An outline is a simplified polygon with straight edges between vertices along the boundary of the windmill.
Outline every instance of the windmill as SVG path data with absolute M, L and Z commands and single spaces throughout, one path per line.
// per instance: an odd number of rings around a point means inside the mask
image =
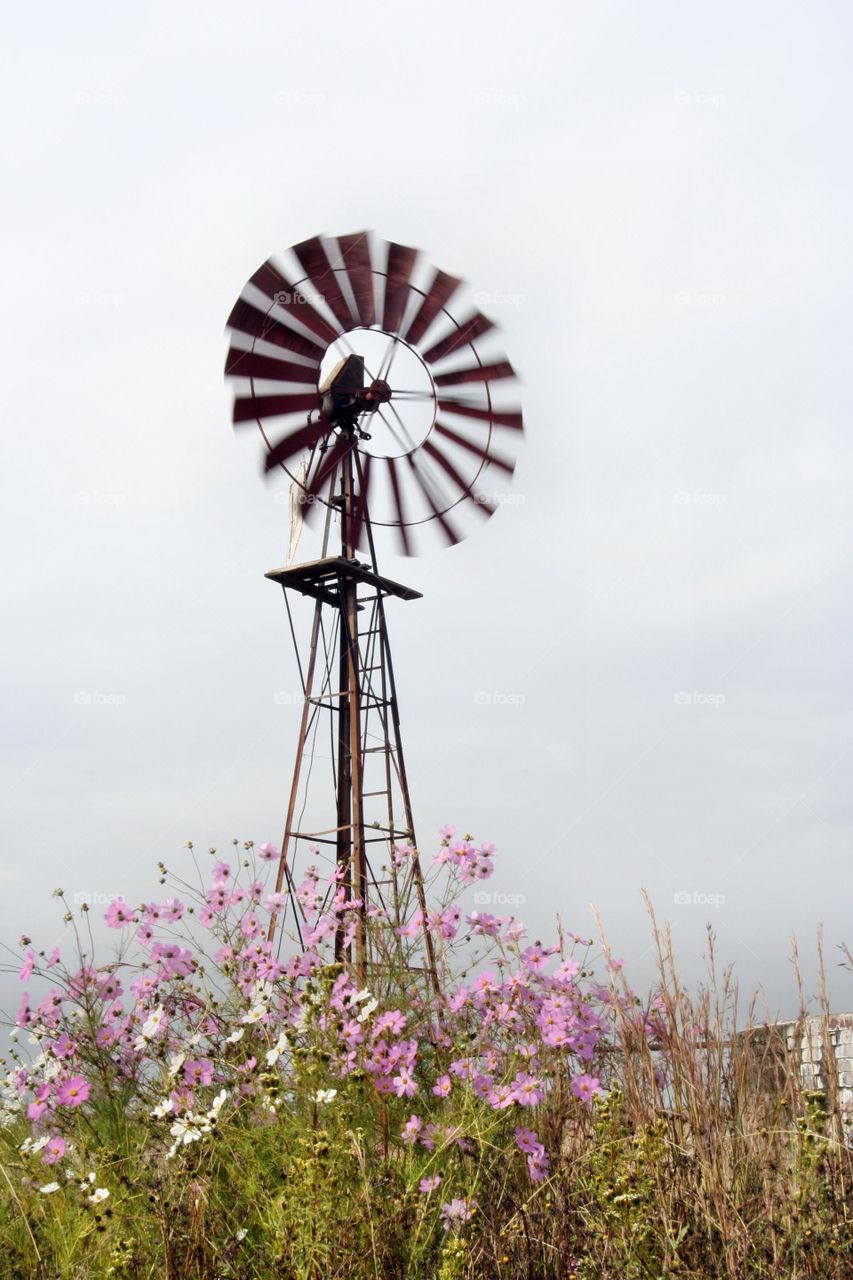
M 314 236 L 264 264 L 251 276 L 227 320 L 230 342 L 224 373 L 235 385 L 234 426 L 257 425 L 265 444 L 264 471 L 268 477 L 286 473 L 306 520 L 321 524 L 321 557 L 293 565 L 293 527 L 287 565 L 265 575 L 282 586 L 292 637 L 297 640 L 289 598 L 300 595 L 314 601 L 310 640 L 303 660 L 296 645 L 303 693 L 296 757 L 288 801 L 276 890 L 287 892 L 297 934 L 304 935 L 293 869 L 307 848 L 313 861 L 326 854 L 352 914 L 348 929 L 342 919 L 334 942 L 337 957 L 352 953 L 362 978 L 371 962 L 368 917 L 372 907 L 386 911 L 398 926 L 408 919 L 413 898 L 426 923 L 426 906 L 400 728 L 396 686 L 385 614 L 385 600 L 414 601 L 421 593 L 379 574 L 375 536 L 382 529 L 394 530 L 401 553 L 412 556 L 433 532 L 446 546 L 460 541 L 472 522 L 492 515 L 498 502 L 494 487 L 512 476 L 523 416 L 512 400 L 515 372 L 503 355 L 480 355 L 493 336 L 494 323 L 469 306 L 458 319 L 452 310 L 462 293 L 462 281 L 427 265 L 417 250 L 362 233 L 338 237 Z M 299 803 L 314 766 L 323 718 L 329 721 L 331 781 L 313 825 Z M 434 975 L 431 935 L 424 926 L 427 962 Z

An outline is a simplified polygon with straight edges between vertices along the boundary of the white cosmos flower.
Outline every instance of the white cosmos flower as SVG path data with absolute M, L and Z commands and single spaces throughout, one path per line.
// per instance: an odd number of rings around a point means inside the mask
M 241 1027 L 233 1031 L 230 1035 L 225 1038 L 225 1043 L 234 1044 L 238 1042 L 242 1039 L 245 1033 L 245 1029 Z
M 332 1088 L 333 1089 L 318 1090 L 314 1096 L 313 1100 L 317 1103 L 324 1104 L 331 1103 L 337 1094 L 337 1090 Z
M 228 1096 L 228 1091 L 223 1088 L 214 1098 L 210 1109 L 207 1114 L 207 1119 L 212 1120 L 216 1119 Z
M 60 1184 L 56 1180 L 40 1187 L 40 1192 L 45 1195 L 50 1194 L 60 1189 Z
M 96 1188 L 87 1198 L 91 1203 L 96 1204 L 101 1202 L 110 1196 L 109 1188 Z
M 152 1109 L 150 1116 L 161 1119 L 173 1110 L 173 1099 L 170 1097 L 166 1097 Z
M 261 1020 L 268 1012 L 267 1006 L 263 1003 L 257 1003 L 247 1012 L 241 1018 L 241 1022 L 245 1024 L 254 1024 Z
M 167 1070 L 168 1076 L 173 1079 L 184 1062 L 186 1057 L 185 1053 L 176 1053 L 170 1057 Z
M 282 1030 L 276 1043 L 266 1054 L 266 1061 L 269 1066 L 273 1066 L 278 1060 L 278 1059 L 288 1046 L 288 1042 L 286 1034 Z
M 356 1018 L 357 1023 L 364 1023 L 373 1013 L 378 1007 L 378 1000 L 375 998 L 370 998 L 360 1011 Z
M 158 1005 L 155 1009 L 151 1011 L 143 1025 L 141 1033 L 142 1037 L 147 1040 L 153 1038 L 159 1029 L 165 1017 L 165 1013 L 162 1006 Z

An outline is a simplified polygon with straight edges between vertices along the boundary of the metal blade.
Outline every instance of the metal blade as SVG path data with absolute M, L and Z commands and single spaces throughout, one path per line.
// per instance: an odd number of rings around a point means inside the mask
M 497 426 L 505 426 L 519 431 L 523 430 L 523 420 L 521 411 L 516 409 L 508 410 L 473 406 L 465 402 L 458 401 L 451 398 L 438 398 L 438 405 L 439 409 L 466 417 L 487 422 Z
M 314 409 L 319 410 L 321 406 L 321 396 L 315 392 L 310 394 L 297 393 L 260 396 L 240 397 L 235 399 L 232 419 L 235 426 L 245 422 L 285 416 L 295 413 L 304 413 Z
M 406 332 L 402 335 L 406 341 L 415 344 L 419 342 L 433 321 L 461 284 L 460 280 L 441 271 L 437 270 L 420 306 Z
M 397 459 L 388 456 L 385 460 L 388 467 L 390 481 L 394 502 L 395 509 L 397 513 L 397 526 L 401 548 L 404 555 L 412 554 L 408 537 L 404 510 L 401 493 L 401 487 L 397 471 Z
M 433 431 L 457 445 L 478 457 L 484 462 L 495 467 L 509 475 L 514 473 L 515 463 L 492 453 L 487 449 L 467 439 L 442 423 L 436 420 Z
M 449 545 L 453 545 L 459 542 L 462 536 L 454 527 L 443 510 L 437 504 L 430 486 L 417 469 L 416 460 L 418 451 L 405 455 L 412 471 L 433 512 L 433 518 L 437 519 L 444 535 Z
M 447 373 L 436 375 L 434 379 L 435 383 L 440 386 L 445 386 L 476 382 L 495 380 L 516 377 L 515 372 L 508 361 L 502 361 L 487 365 L 476 365 Z
M 226 322 L 226 327 L 249 335 L 285 349 L 293 353 L 309 357 L 313 360 L 318 360 L 325 350 L 325 344 L 316 339 L 299 334 L 242 298 L 237 301 Z
M 429 363 L 434 363 L 471 341 L 494 328 L 494 322 L 481 314 L 477 313 L 456 330 L 427 351 L 423 353 L 423 359 Z
M 297 454 L 314 449 L 321 443 L 328 431 L 328 425 L 321 422 L 304 425 L 291 432 L 270 448 L 265 460 L 265 471 L 268 472 L 285 463 Z
M 341 330 L 332 327 L 315 309 L 301 291 L 278 270 L 271 260 L 267 260 L 250 278 L 250 282 L 258 288 L 272 301 L 320 337 L 327 345 L 332 343 Z
M 368 327 L 376 323 L 376 314 L 374 292 L 374 277 L 370 251 L 369 232 L 364 232 L 337 238 L 353 292 L 358 316 L 361 324 Z
M 332 445 L 317 461 L 314 471 L 305 487 L 304 495 L 306 502 L 310 503 L 319 496 L 320 490 L 333 478 L 339 464 L 352 447 L 351 441 L 345 436 L 336 436 Z
M 442 468 L 462 493 L 475 500 L 475 505 L 489 515 L 494 514 L 495 506 L 487 501 L 480 495 L 475 493 L 470 483 L 463 478 L 451 460 L 444 455 L 430 440 L 426 440 L 422 447 Z
M 321 295 L 345 331 L 351 328 L 358 322 L 341 290 L 339 281 L 331 266 L 323 240 L 320 236 L 315 236 L 293 247 L 292 251 L 319 295 Z
M 320 362 L 311 366 L 260 354 L 252 350 L 243 350 L 232 346 L 227 354 L 224 373 L 228 377 L 241 377 L 282 382 L 290 382 L 308 386 L 316 386 Z
M 388 245 L 388 258 L 382 324 L 382 328 L 389 333 L 398 334 L 410 292 L 410 281 L 418 251 L 392 242 Z

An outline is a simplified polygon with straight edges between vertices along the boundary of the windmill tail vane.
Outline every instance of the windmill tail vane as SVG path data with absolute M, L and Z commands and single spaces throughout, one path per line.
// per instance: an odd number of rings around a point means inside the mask
M 283 474 L 291 483 L 291 531 L 286 566 L 265 575 L 282 586 L 292 636 L 297 636 L 290 600 L 303 596 L 314 603 L 310 635 L 304 656 L 296 646 L 302 688 L 296 757 L 288 799 L 276 890 L 287 892 L 295 930 L 303 945 L 307 920 L 296 891 L 295 867 L 326 858 L 333 869 L 332 883 L 356 917 L 354 930 L 339 912 L 335 956 L 352 960 L 362 980 L 380 964 L 370 953 L 368 917 L 372 907 L 386 912 L 399 929 L 420 912 L 426 972 L 436 982 L 435 962 L 402 743 L 396 684 L 385 614 L 385 600 L 418 600 L 420 593 L 380 574 L 374 535 L 383 528 L 393 531 L 400 554 L 411 556 L 435 534 L 445 546 L 459 542 L 472 524 L 493 514 L 500 500 L 491 486 L 510 482 L 523 429 L 521 411 L 514 398 L 515 372 L 503 354 L 480 354 L 494 336 L 495 325 L 476 309 L 456 310 L 463 282 L 427 264 L 417 250 L 361 233 L 339 237 L 313 236 L 253 273 L 228 317 L 229 345 L 224 372 L 235 388 L 233 426 L 255 425 L 264 441 L 263 470 L 269 479 Z M 322 554 L 319 559 L 294 564 L 302 518 L 321 525 Z M 315 767 L 324 746 L 328 754 L 326 783 L 320 783 Z

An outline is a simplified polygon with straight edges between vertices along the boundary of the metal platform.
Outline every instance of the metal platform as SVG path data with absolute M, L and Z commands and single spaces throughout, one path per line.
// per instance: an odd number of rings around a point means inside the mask
M 264 576 L 288 589 L 292 589 L 332 606 L 339 607 L 342 599 L 341 584 L 352 582 L 372 587 L 383 596 L 393 596 L 405 600 L 422 599 L 422 593 L 377 574 L 368 564 L 339 556 L 326 558 L 290 567 L 268 571 Z

